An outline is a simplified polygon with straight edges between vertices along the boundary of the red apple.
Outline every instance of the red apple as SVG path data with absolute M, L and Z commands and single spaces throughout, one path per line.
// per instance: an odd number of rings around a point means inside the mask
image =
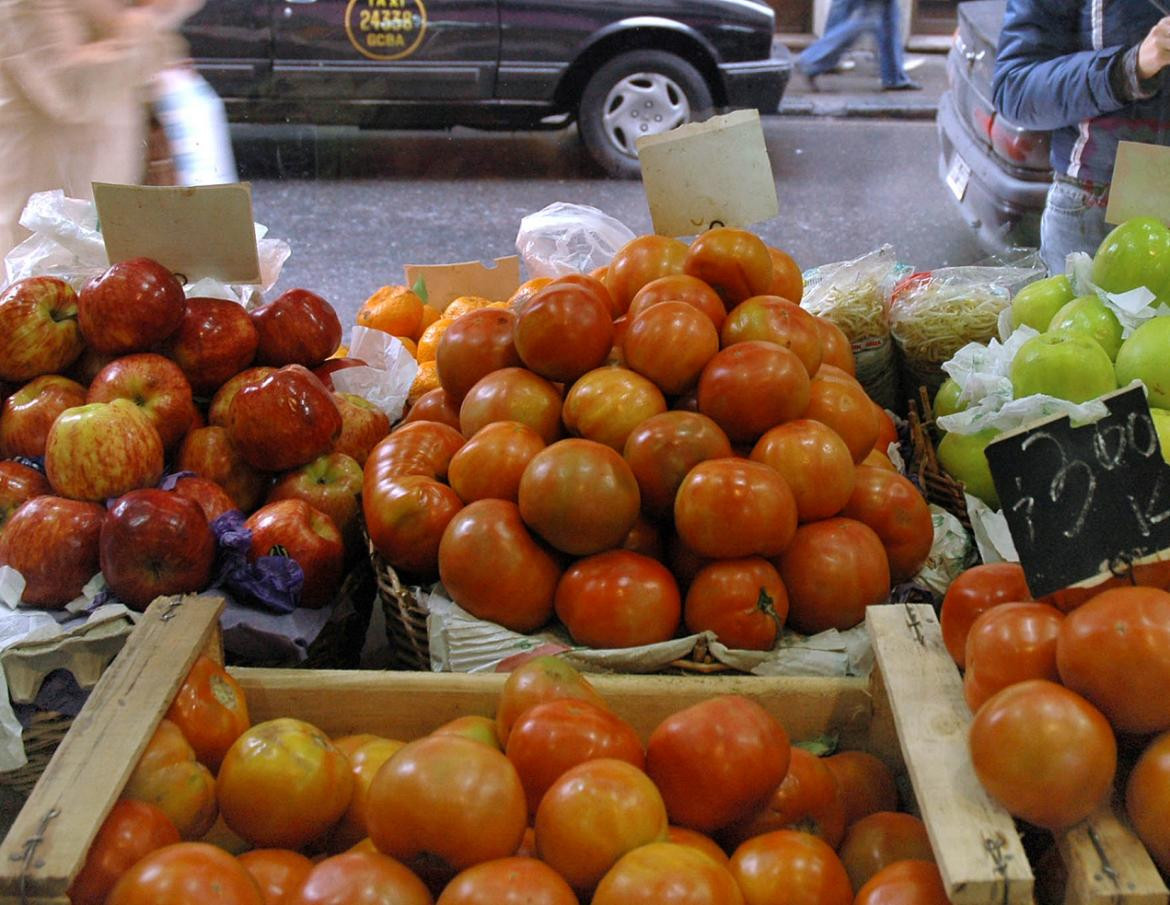
M 307 464 L 281 475 L 270 490 L 267 499 L 269 503 L 284 499 L 301 499 L 329 517 L 340 531 L 347 548 L 351 552 L 357 548 L 360 540 L 360 528 L 358 517 L 361 510 L 360 497 L 363 485 L 363 469 L 352 457 L 336 451 L 321 456 Z
M 100 532 L 100 565 L 107 584 L 119 601 L 141 612 L 158 596 L 196 592 L 205 588 L 210 581 L 216 553 L 216 542 L 203 511 L 197 503 L 171 492 L 151 488 L 132 491 L 120 497 L 111 504 Z
M 86 388 L 80 384 L 61 375 L 47 374 L 32 379 L 6 399 L 0 414 L 0 456 L 7 457 L 21 456 L 40 457 L 44 455 L 45 443 L 50 427 L 60 413 L 67 409 L 86 404 Z
M 207 420 L 210 425 L 227 426 L 227 415 L 231 402 L 240 388 L 250 383 L 258 383 L 278 369 L 268 366 L 256 366 L 243 370 L 228 380 L 215 392 L 208 409 Z
M 227 428 L 230 436 L 246 462 L 265 471 L 286 471 L 307 463 L 331 448 L 341 432 L 342 418 L 332 394 L 305 366 L 287 365 L 255 384 L 246 384 L 238 390 L 229 407 Z
M 165 345 L 166 354 L 176 362 L 187 377 L 195 394 L 208 397 L 229 379 L 248 367 L 254 359 L 258 343 L 258 336 L 250 315 L 239 303 L 223 299 L 196 297 L 187 300 L 186 310 L 178 330 L 170 336 Z
M 39 276 L 12 283 L 0 296 L 0 379 L 22 382 L 39 375 L 58 372 L 69 366 L 82 353 L 84 342 L 78 324 L 78 296 L 68 283 L 55 277 Z
M 296 288 L 285 292 L 272 301 L 253 310 L 251 316 L 259 337 L 257 359 L 260 363 L 278 366 L 298 364 L 311 368 L 321 364 L 339 348 L 342 335 L 341 323 L 333 306 L 322 297 L 308 290 Z
M 65 372 L 66 376 L 87 387 L 100 370 L 119 356 L 117 355 L 98 352 L 87 345 L 79 357 Z
M 219 485 L 241 511 L 247 513 L 255 509 L 262 499 L 269 482 L 267 475 L 245 462 L 231 440 L 226 428 L 215 424 L 189 431 L 184 438 L 176 455 L 175 466 L 177 470 L 190 471 Z
M 9 520 L 15 511 L 28 500 L 38 496 L 51 494 L 52 490 L 46 477 L 36 469 L 12 460 L 1 460 L 0 465 L 0 531 Z
M 328 359 L 320 365 L 312 369 L 314 373 L 328 389 L 332 390 L 336 389 L 332 381 L 332 373 L 349 368 L 367 366 L 365 361 L 349 357 L 338 357 Z
M 123 354 L 147 350 L 164 340 L 178 328 L 182 319 L 186 302 L 181 284 L 169 270 L 150 258 L 136 258 L 113 264 L 102 274 L 91 279 L 80 291 L 78 307 L 80 330 L 87 343 L 100 353 Z
M 356 460 L 359 465 L 363 467 L 370 452 L 376 444 L 390 432 L 390 421 L 385 412 L 362 397 L 355 394 L 334 393 L 334 399 L 342 416 L 342 426 L 341 433 L 334 445 L 335 451 L 344 453 Z
M 195 415 L 195 408 L 190 384 L 178 365 L 166 357 L 153 353 L 139 353 L 121 357 L 112 361 L 95 376 L 88 389 L 87 402 L 108 402 L 120 398 L 129 400 L 139 406 L 157 430 L 166 450 L 172 450 L 188 431 Z
M 245 525 L 252 533 L 251 558 L 269 554 L 276 550 L 282 551 L 301 566 L 305 577 L 299 605 L 310 608 L 320 608 L 328 604 L 339 590 L 343 575 L 344 547 L 341 535 L 331 519 L 301 499 L 285 499 L 263 505 L 245 521 Z
M 172 493 L 193 501 L 200 506 L 209 524 L 213 523 L 220 516 L 229 511 L 238 510 L 238 506 L 223 488 L 213 480 L 197 475 L 186 475 L 176 479 Z
M 15 512 L 0 533 L 0 565 L 7 565 L 21 573 L 26 583 L 22 598 L 23 604 L 44 609 L 60 609 L 81 595 L 82 589 L 99 570 L 99 535 L 106 513 L 102 505 L 44 494 L 28 501 Z
M 57 494 L 79 500 L 104 501 L 136 489 L 156 485 L 163 474 L 164 452 L 159 434 L 141 408 L 125 398 L 106 403 L 92 403 L 66 410 L 55 421 L 48 434 L 45 452 L 45 469 L 50 483 Z

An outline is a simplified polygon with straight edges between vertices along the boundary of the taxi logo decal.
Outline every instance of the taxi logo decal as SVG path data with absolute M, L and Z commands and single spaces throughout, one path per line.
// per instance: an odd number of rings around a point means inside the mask
M 426 30 L 427 16 L 423 0 L 349 0 L 346 12 L 346 33 L 355 49 L 368 58 L 375 60 L 393 60 L 408 56 L 416 50 Z

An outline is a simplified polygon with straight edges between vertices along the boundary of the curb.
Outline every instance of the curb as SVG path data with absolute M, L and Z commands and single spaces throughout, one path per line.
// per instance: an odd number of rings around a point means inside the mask
M 938 111 L 938 102 L 915 104 L 892 105 L 869 101 L 862 101 L 843 99 L 809 100 L 802 98 L 782 102 L 777 113 L 782 116 L 826 117 L 841 118 L 878 118 L 924 120 L 934 119 Z

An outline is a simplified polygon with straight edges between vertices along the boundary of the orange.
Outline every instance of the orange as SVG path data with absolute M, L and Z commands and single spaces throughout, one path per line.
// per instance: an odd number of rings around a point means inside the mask
M 442 335 L 455 319 L 444 316 L 427 327 L 420 337 L 417 344 L 417 359 L 421 362 L 434 360 L 436 356 L 437 345 Z
M 330 357 L 333 358 L 341 358 L 348 357 L 349 349 L 347 345 L 341 344 L 337 349 Z
M 430 325 L 442 317 L 442 313 L 435 307 L 428 303 L 423 306 L 419 329 L 411 338 L 417 340 Z
M 437 370 L 437 363 L 433 359 L 419 362 L 419 366 L 414 380 L 408 392 L 408 404 L 412 405 L 425 393 L 441 386 Z
M 493 300 L 482 297 L 469 295 L 458 297 L 452 300 L 443 311 L 443 316 L 452 319 L 470 311 L 485 307 L 490 304 Z
M 399 340 L 409 353 L 413 357 L 417 359 L 418 353 L 417 345 L 412 338 L 403 336 L 394 337 Z
M 534 277 L 521 284 L 512 294 L 508 300 L 508 304 L 513 311 L 517 312 L 539 291 L 552 282 L 552 277 Z
M 424 305 L 420 297 L 407 287 L 398 285 L 390 285 L 382 287 L 369 297 L 357 314 L 356 323 L 361 326 L 381 330 L 392 335 L 413 337 L 417 335 L 423 314 Z
M 772 282 L 767 294 L 778 295 L 796 304 L 801 303 L 803 292 L 803 276 L 799 267 L 791 256 L 782 250 L 769 245 L 768 249 L 772 262 L 773 269 Z

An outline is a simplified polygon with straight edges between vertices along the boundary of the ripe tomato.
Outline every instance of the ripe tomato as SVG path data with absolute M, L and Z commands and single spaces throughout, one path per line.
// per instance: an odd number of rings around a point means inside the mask
M 879 537 L 869 527 L 854 519 L 835 517 L 801 525 L 779 560 L 779 570 L 789 595 L 789 625 L 801 633 L 812 634 L 832 628 L 843 630 L 859 624 L 864 618 L 866 607 L 884 602 L 889 595 L 890 579 L 887 557 Z
M 635 427 L 628 437 L 622 454 L 631 468 L 639 485 L 642 509 L 656 519 L 672 516 L 677 489 L 692 467 L 705 460 L 732 457 L 731 443 L 720 427 L 709 418 L 696 412 L 670 411 L 648 418 Z
M 1022 566 L 1018 563 L 1004 562 L 980 564 L 966 569 L 952 581 L 945 593 L 940 612 L 940 625 L 943 642 L 951 656 L 960 668 L 966 667 L 965 650 L 967 636 L 974 621 L 981 613 L 993 606 L 1009 602 L 1032 601 Z
M 771 284 L 767 293 L 780 296 L 796 304 L 801 302 L 803 295 L 803 275 L 795 260 L 786 251 L 772 246 L 767 246 L 773 267 L 773 275 Z
M 393 858 L 377 852 L 349 852 L 330 857 L 314 865 L 300 888 L 288 899 L 288 905 L 366 905 L 431 905 L 433 899 L 426 886 L 418 876 Z
M 609 300 L 599 292 L 578 282 L 555 280 L 534 294 L 516 317 L 514 335 L 515 349 L 525 366 L 541 376 L 554 381 L 569 382 L 604 363 L 613 344 L 613 315 Z M 572 342 L 566 342 L 566 337 L 572 337 Z
M 534 824 L 536 846 L 539 857 L 557 871 L 578 893 L 588 894 L 624 853 L 646 844 L 665 839 L 668 825 L 666 808 L 660 793 L 646 773 L 625 761 L 612 758 L 587 760 L 566 771 L 552 785 L 540 801 Z
M 505 368 L 490 373 L 477 382 L 468 392 L 460 405 L 459 414 L 460 426 L 464 437 L 471 437 L 488 423 L 499 421 L 520 421 L 536 431 L 546 443 L 552 443 L 562 435 L 561 413 L 562 399 L 560 391 L 549 381 L 525 368 Z
M 230 854 L 212 845 L 196 842 L 179 842 L 151 852 L 122 874 L 106 899 L 106 905 L 189 905 L 194 902 L 210 905 L 265 905 L 261 893 L 248 871 Z
M 520 512 L 526 524 L 558 550 L 577 556 L 584 556 L 619 546 L 636 520 L 640 507 L 640 494 L 632 470 L 619 454 L 606 445 L 585 439 L 567 439 L 552 444 L 533 457 L 521 478 L 518 495 Z
M 454 454 L 448 468 L 448 479 L 451 487 L 465 503 L 488 498 L 516 501 L 520 477 L 531 458 L 547 444 L 531 427 L 515 421 L 499 421 L 485 425 Z
M 580 559 L 566 570 L 556 588 L 555 612 L 575 642 L 594 648 L 624 648 L 666 641 L 674 636 L 679 625 L 682 607 L 678 586 L 671 572 L 658 561 L 643 555 L 625 550 L 611 550 Z
M 1170 822 L 1166 819 L 1170 811 L 1170 731 L 1154 738 L 1143 751 L 1128 778 L 1125 793 L 1126 812 L 1137 833 L 1153 859 L 1163 873 L 1170 873 Z
M 224 755 L 235 739 L 249 727 L 250 721 L 244 694 L 237 681 L 219 664 L 207 656 L 200 656 L 190 670 L 165 716 L 178 727 L 194 750 L 197 759 L 214 772 L 218 769 Z
M 818 376 L 810 382 L 809 401 L 804 413 L 804 417 L 823 422 L 840 435 L 850 450 L 855 463 L 862 461 L 873 448 L 878 436 L 880 426 L 871 400 L 859 385 L 854 386 L 844 381 Z
M 497 703 L 496 721 L 497 735 L 501 744 L 506 747 L 512 726 L 520 715 L 529 708 L 545 702 L 564 698 L 586 701 L 604 709 L 608 709 L 604 700 L 584 675 L 562 659 L 546 655 L 527 660 L 511 671 L 500 693 Z
M 853 905 L 949 905 L 950 900 L 936 864 L 931 860 L 904 860 L 889 865 L 871 878 L 865 885 L 859 888 Z
M 566 395 L 562 409 L 562 420 L 568 431 L 577 436 L 607 445 L 620 454 L 631 431 L 645 419 L 667 411 L 667 404 L 661 390 L 649 379 L 632 370 L 620 367 L 603 367 L 586 373 L 574 382 Z
M 748 839 L 731 856 L 730 869 L 744 895 L 745 905 L 852 905 L 853 895 L 848 876 L 837 855 L 823 840 L 810 834 L 793 830 L 778 830 Z
M 644 286 L 658 279 L 682 273 L 688 246 L 680 240 L 655 234 L 648 234 L 633 238 L 615 252 L 606 272 L 605 283 L 613 299 L 617 315 L 626 313 L 634 297 Z
M 715 860 L 694 848 L 667 841 L 649 843 L 624 854 L 600 881 L 591 901 L 591 905 L 661 905 L 668 902 L 672 905 L 742 905 L 743 897 L 725 862 Z
M 752 443 L 771 427 L 802 416 L 808 404 L 810 382 L 802 364 L 793 352 L 773 343 L 754 341 L 737 343 L 720 351 L 711 358 L 703 369 L 698 383 L 697 396 L 699 411 L 713 419 L 726 433 L 732 442 Z
M 68 894 L 73 905 L 101 905 L 121 875 L 150 852 L 180 841 L 179 832 L 166 814 L 157 806 L 141 801 L 122 800 L 115 803 L 110 813 L 102 824 L 87 854 L 84 864 L 69 888 Z
M 217 799 L 227 827 L 255 846 L 297 849 L 318 838 L 340 818 L 350 803 L 354 782 L 348 759 L 318 728 L 300 720 L 281 718 L 257 724 L 240 736 L 226 755 L 217 778 Z
M 622 549 L 641 554 L 662 562 L 665 557 L 665 549 L 661 526 L 658 522 L 652 520 L 643 513 L 640 514 L 621 545 Z
M 1136 734 L 1158 732 L 1170 728 L 1170 637 L 1170 592 L 1148 587 L 1121 587 L 1102 592 L 1065 616 L 1056 646 L 1056 662 L 1062 684 L 1086 698 L 1101 710 L 1117 732 Z
M 300 888 L 313 867 L 313 862 L 303 855 L 287 849 L 255 849 L 237 856 L 239 861 L 253 878 L 261 892 L 265 905 L 287 905 Z
M 214 824 L 217 816 L 216 781 L 206 766 L 197 762 L 194 751 L 177 726 L 169 720 L 162 719 L 121 793 L 123 798 L 152 804 L 160 808 L 173 823 L 182 839 L 191 840 L 201 838 Z
M 887 765 L 874 755 L 858 750 L 842 750 L 823 758 L 825 765 L 835 774 L 845 810 L 846 828 L 869 814 L 881 811 L 896 811 L 898 804 L 898 795 L 894 775 Z
M 389 758 L 404 746 L 404 741 L 373 737 L 351 750 L 347 755 L 354 781 L 352 794 L 345 812 L 329 834 L 328 849 L 332 852 L 339 852 L 350 848 L 368 836 L 367 811 L 367 799 L 369 787 L 378 770 Z
M 723 865 L 727 865 L 729 861 L 727 853 L 709 836 L 692 829 L 673 825 L 669 825 L 667 835 L 667 841 L 697 849 Z
M 436 351 L 437 372 L 443 389 L 447 391 L 453 400 L 460 401 L 478 380 L 495 370 L 508 367 L 519 367 L 522 363 L 513 342 L 513 333 L 517 316 L 510 310 L 495 308 L 480 308 L 457 317 L 440 338 Z
M 772 284 L 772 259 L 764 242 L 756 235 L 746 230 L 726 227 L 716 227 L 698 235 L 689 245 L 683 263 L 682 272 L 706 281 L 720 296 L 728 308 L 749 297 L 766 292 Z
M 792 491 L 796 502 L 799 521 L 804 522 L 826 518 L 838 514 L 850 499 L 856 479 L 854 462 L 846 444 L 832 429 L 820 422 L 801 418 L 777 425 L 766 432 L 757 442 L 751 452 L 751 459 L 770 466 L 782 476 Z
M 621 343 L 626 366 L 651 380 L 667 395 L 678 395 L 694 387 L 705 365 L 719 351 L 719 335 L 709 318 L 702 311 L 682 301 L 664 301 L 649 307 L 632 318 Z
M 739 695 L 720 695 L 676 712 L 658 724 L 647 741 L 647 772 L 661 791 L 672 823 L 706 832 L 716 831 L 752 812 L 772 794 L 788 770 L 790 751 L 789 738 L 780 722 L 756 702 Z
M 1009 686 L 989 698 L 977 712 L 971 724 L 969 737 L 973 768 L 988 793 L 1014 815 L 1046 829 L 1057 830 L 1065 828 L 1088 816 L 1110 793 L 1116 766 L 1116 745 L 1111 727 L 1105 717 L 1080 695 L 1047 680 L 1029 680 Z
M 410 406 L 402 420 L 402 424 L 420 420 L 432 421 L 445 424 L 456 430 L 460 430 L 459 415 L 460 402 L 440 386 L 428 391 L 421 396 Z
M 788 547 L 796 532 L 797 514 L 795 499 L 783 478 L 768 466 L 737 458 L 723 458 L 704 461 L 692 468 L 679 486 L 674 505 L 675 526 L 680 537 L 697 555 L 719 558 L 777 555 Z
M 684 621 L 688 632 L 713 631 L 721 642 L 732 649 L 771 650 L 785 623 L 789 606 L 787 593 L 778 572 L 765 558 L 747 558 L 715 561 L 702 567 L 691 580 L 684 604 Z
M 658 278 L 643 286 L 635 295 L 631 301 L 626 316 L 632 318 L 652 305 L 666 301 L 680 301 L 692 306 L 706 314 L 718 332 L 726 316 L 726 312 L 722 299 L 708 284 L 694 277 L 679 273 Z
M 386 478 L 416 475 L 445 480 L 451 456 L 463 445 L 465 438 L 457 429 L 439 422 L 420 420 L 401 425 L 383 439 L 369 452 L 364 469 L 364 491 Z
M 889 445 L 898 443 L 898 433 L 896 424 L 888 411 L 876 402 L 872 403 L 879 422 L 879 432 L 873 448 L 883 454 L 887 452 Z
M 477 863 L 512 855 L 520 844 L 528 819 L 523 787 L 515 768 L 503 753 L 481 743 L 456 735 L 430 735 L 406 744 L 377 772 L 367 792 L 367 822 L 373 843 L 382 852 L 405 861 L 424 854 L 437 857 L 457 871 Z
M 765 341 L 784 347 L 796 354 L 810 378 L 817 373 L 823 358 L 820 337 L 814 317 L 794 302 L 776 295 L 757 295 L 742 302 L 729 312 L 720 332 L 721 344 L 725 347 L 747 341 Z
M 508 857 L 478 864 L 464 870 L 447 883 L 435 905 L 578 905 L 578 899 L 564 879 L 551 867 L 532 857 Z
M 1001 604 L 983 612 L 974 622 L 968 634 L 965 650 L 964 695 L 973 714 L 994 693 L 1012 684 L 1029 679 L 1047 679 L 1054 682 L 1060 681 L 1057 665 L 1057 642 L 1064 616 L 1057 609 L 1042 603 L 1019 602 Z
M 851 344 L 847 336 L 836 324 L 824 317 L 814 316 L 814 320 L 821 345 L 822 353 L 822 364 L 828 364 L 839 368 L 852 376 L 856 376 L 856 366 Z
M 463 507 L 463 502 L 454 490 L 434 478 L 416 475 L 409 475 L 398 478 L 385 478 L 372 485 L 368 480 L 362 495 L 363 514 L 370 543 L 393 567 L 420 576 L 432 576 L 438 572 L 438 556 L 441 539 L 450 521 Z
M 921 492 L 905 476 L 883 469 L 858 464 L 855 470 L 856 479 L 853 490 L 841 514 L 866 524 L 877 534 L 887 555 L 891 581 L 898 584 L 911 578 L 924 566 L 933 544 L 934 533 L 931 512 Z
M 482 499 L 469 504 L 452 518 L 442 536 L 438 551 L 438 569 L 440 577 L 452 600 L 476 617 L 492 621 L 518 632 L 531 631 L 545 624 L 553 613 L 554 594 L 562 571 L 551 555 L 533 538 L 521 517 L 521 510 L 514 502 L 500 499 Z
M 907 859 L 935 860 L 925 825 L 920 819 L 908 813 L 893 811 L 878 811 L 865 816 L 850 826 L 837 852 L 855 889 L 860 890 L 869 879 L 890 864 Z

